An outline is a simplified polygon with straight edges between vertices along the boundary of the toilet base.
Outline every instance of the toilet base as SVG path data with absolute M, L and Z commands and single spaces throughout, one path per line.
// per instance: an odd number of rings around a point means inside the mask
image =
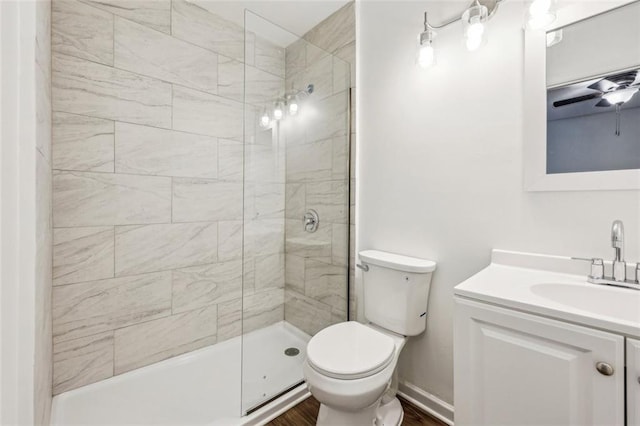
M 397 426 L 401 425 L 404 416 L 404 412 L 402 407 L 398 398 L 394 398 L 386 404 L 381 404 L 376 411 L 376 419 L 375 426 Z
M 330 408 L 323 404 L 321 404 L 317 419 L 317 426 L 334 426 L 338 425 L 351 426 L 400 426 L 404 417 L 404 412 L 398 398 L 394 398 L 386 404 L 380 404 L 379 402 L 359 411 L 347 411 L 337 410 L 334 408 Z
M 375 422 L 379 401 L 374 404 L 358 411 L 348 411 L 338 410 L 334 408 L 330 408 L 323 404 L 320 405 L 316 426 L 321 426 L 376 426 Z

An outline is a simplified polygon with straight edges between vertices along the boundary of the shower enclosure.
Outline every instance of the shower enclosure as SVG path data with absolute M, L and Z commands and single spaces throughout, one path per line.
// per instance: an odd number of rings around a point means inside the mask
M 244 108 L 244 215 L 242 325 L 242 413 L 249 412 L 302 381 L 302 367 L 306 344 L 312 335 L 331 324 L 348 320 L 349 160 L 349 104 L 350 64 L 246 10 L 245 17 Z
M 243 416 L 263 413 L 262 406 L 301 383 L 306 342 L 322 328 L 348 319 L 349 229 L 350 64 L 249 11 L 231 18 L 227 2 L 161 0 L 156 10 L 134 7 L 135 0 L 104 1 L 52 0 L 53 217 L 53 425 L 191 424 L 212 426 L 242 423 Z

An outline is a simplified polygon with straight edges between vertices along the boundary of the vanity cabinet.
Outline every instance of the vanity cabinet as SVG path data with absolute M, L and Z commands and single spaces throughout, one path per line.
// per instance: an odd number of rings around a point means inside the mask
M 627 421 L 629 426 L 640 426 L 640 340 L 631 339 L 627 338 L 626 345 L 627 353 L 626 357 L 627 361 Z
M 623 426 L 625 422 L 625 405 L 629 406 L 629 425 L 639 426 L 640 385 L 631 382 L 627 397 L 634 401 L 625 404 L 625 340 L 623 336 L 462 298 L 456 297 L 454 345 L 455 426 L 476 425 L 596 425 Z M 640 341 L 628 345 L 627 357 L 634 357 L 637 377 L 640 366 Z

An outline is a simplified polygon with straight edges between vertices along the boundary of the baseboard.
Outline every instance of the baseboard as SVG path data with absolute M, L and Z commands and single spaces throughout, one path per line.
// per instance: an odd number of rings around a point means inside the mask
M 264 425 L 293 407 L 311 396 L 308 390 L 306 383 L 303 383 L 298 386 L 267 405 L 242 418 L 241 423 L 242 426 L 260 426 Z
M 398 394 L 405 399 L 410 402 L 418 408 L 434 417 L 451 426 L 454 426 L 454 407 L 429 393 L 408 382 L 399 382 Z

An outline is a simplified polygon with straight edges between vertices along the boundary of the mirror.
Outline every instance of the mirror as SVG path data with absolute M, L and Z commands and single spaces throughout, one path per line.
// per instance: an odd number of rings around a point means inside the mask
M 640 189 L 640 0 L 612 0 L 607 2 L 565 2 L 558 9 L 558 19 L 553 25 L 541 30 L 525 29 L 524 80 L 524 177 L 525 189 L 531 191 Z
M 546 33 L 547 130 L 547 174 L 609 171 L 614 170 L 640 169 L 640 2 L 636 2 Z

